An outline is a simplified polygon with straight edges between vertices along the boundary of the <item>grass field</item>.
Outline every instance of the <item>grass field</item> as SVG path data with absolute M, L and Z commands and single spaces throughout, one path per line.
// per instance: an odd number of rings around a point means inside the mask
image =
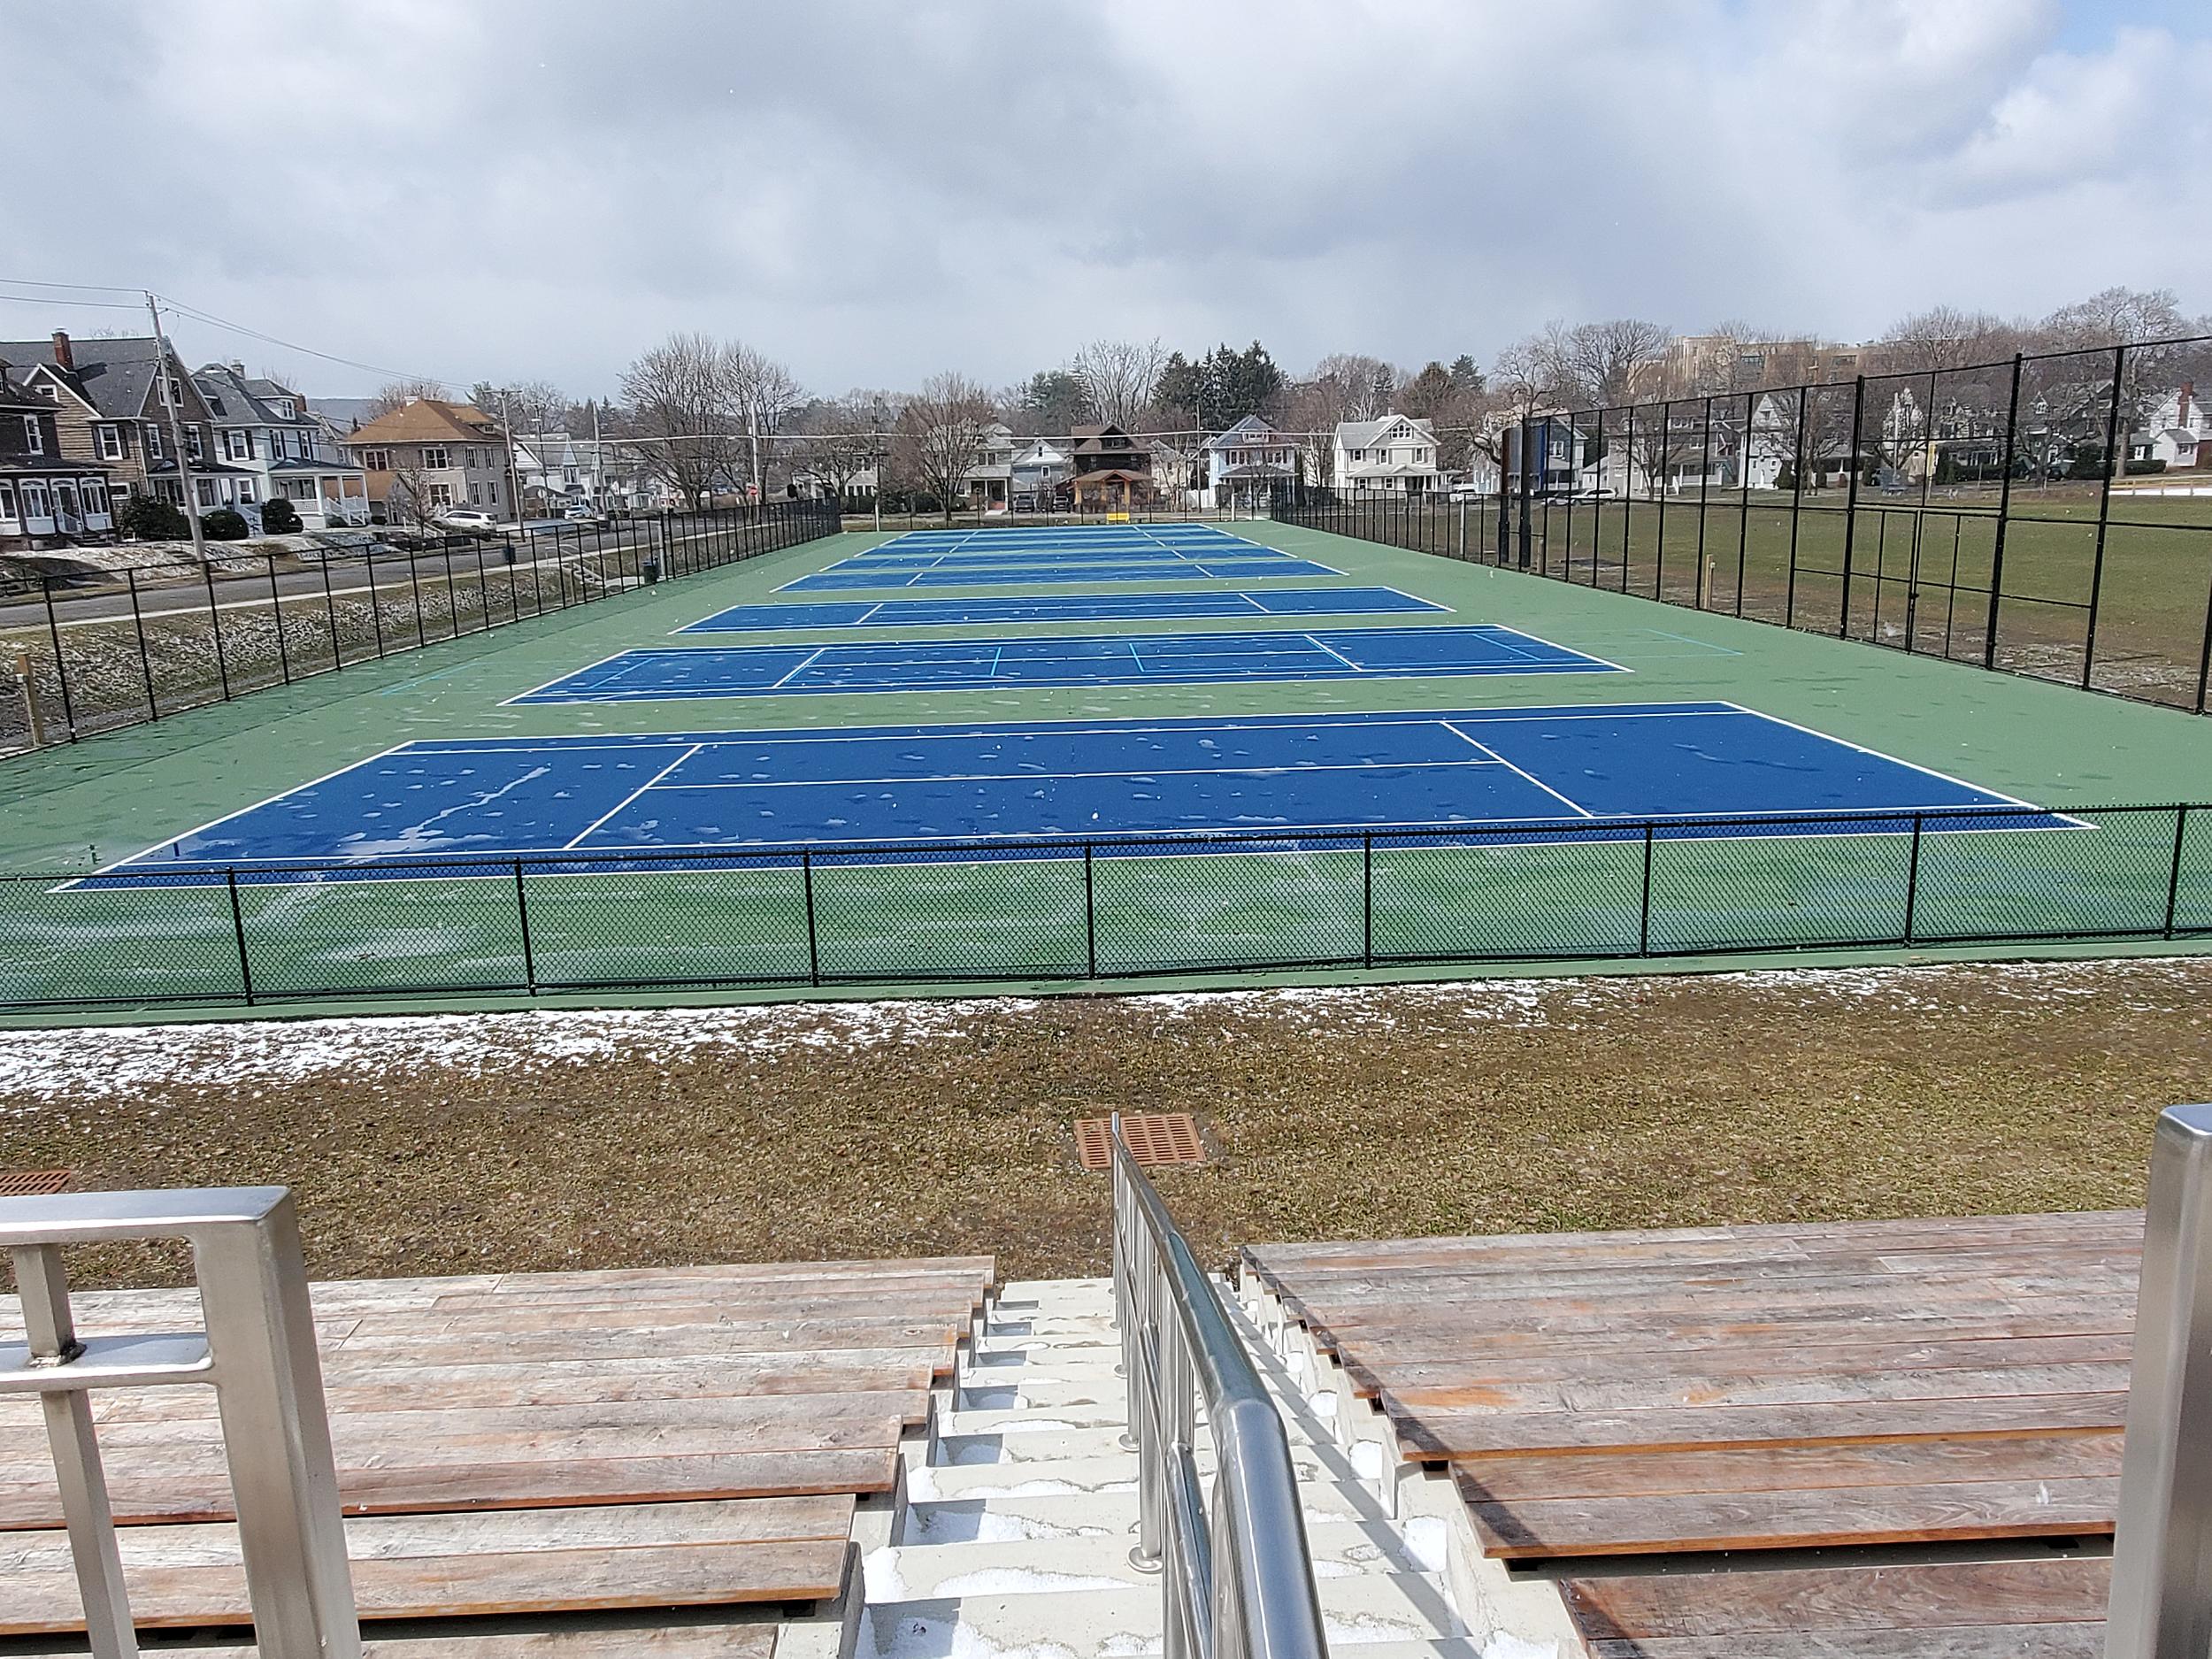
M 2212 926 L 2212 813 L 2098 815 L 2090 829 L 1923 836 L 1916 864 L 1906 833 L 1656 841 L 1646 923 L 1641 845 L 1472 838 L 1171 856 L 914 864 L 822 855 L 804 872 L 787 859 L 732 854 L 711 867 L 581 876 L 547 870 L 241 887 L 236 912 L 224 887 L 73 890 L 57 882 L 415 738 L 697 730 L 701 724 L 787 726 L 1464 706 L 1468 680 L 993 689 L 748 699 L 741 722 L 689 703 L 511 707 L 504 699 L 626 646 L 664 644 L 672 630 L 874 543 L 849 534 L 333 675 L 16 762 L 0 770 L 0 861 L 27 874 L 0 898 L 0 1002 L 239 996 L 242 933 L 258 996 L 344 1000 L 414 991 L 502 1000 L 512 991 L 675 984 L 1056 981 L 1095 969 L 1100 975 L 1448 962 L 1596 961 L 1645 951 L 1708 960 L 1745 944 L 1804 953 L 1966 936 L 2165 935 Z M 1454 608 L 1453 621 L 1504 623 L 1631 668 L 1633 700 L 1726 698 L 1983 787 L 2057 807 L 2192 800 L 2212 795 L 2212 723 L 2176 713 L 1283 525 L 1240 525 L 1239 533 Z M 1486 707 L 1562 702 L 1560 677 L 1480 680 Z M 1584 702 L 1620 701 L 1617 676 L 1573 691 Z M 1085 623 L 1085 632 L 1143 631 L 1134 623 Z

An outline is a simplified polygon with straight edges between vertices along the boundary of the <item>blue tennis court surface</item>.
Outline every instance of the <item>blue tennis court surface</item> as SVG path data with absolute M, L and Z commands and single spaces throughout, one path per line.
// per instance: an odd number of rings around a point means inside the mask
M 734 606 L 674 631 L 680 634 L 756 632 L 784 630 L 1115 620 L 1162 620 L 1226 617 L 1394 614 L 1410 612 L 1448 612 L 1449 607 L 1385 587 L 1331 587 L 1254 592 L 1191 591 L 749 604 Z
M 916 569 L 898 561 L 880 565 L 864 563 L 864 556 L 783 584 L 779 592 L 805 592 L 929 587 L 982 587 L 1016 585 L 1090 583 L 1169 580 L 1218 580 L 1240 581 L 1343 574 L 1333 567 L 1298 558 L 1210 560 L 1202 563 L 1171 560 L 987 564 L 967 561 L 937 561 Z
M 1130 526 L 922 531 L 904 534 L 784 585 L 780 591 L 1168 580 L 1252 580 L 1341 573 L 1310 560 L 1202 525 Z
M 1619 667 L 1498 625 L 1360 629 L 1322 632 L 1255 631 L 1077 636 L 1029 636 L 799 646 L 660 648 L 627 650 L 508 701 L 526 704 L 566 704 L 822 693 L 1210 683 L 1253 680 L 1309 681 L 1435 675 L 1621 672 Z
M 2001 795 L 1723 702 L 1123 721 L 989 724 L 522 739 L 438 740 L 408 744 L 149 850 L 112 869 L 173 869 L 180 881 L 223 879 L 194 869 L 320 859 L 401 868 L 422 856 L 964 841 L 993 838 L 1230 831 L 1262 833 L 1604 819 L 2013 806 L 1999 826 L 2053 828 L 2071 822 Z

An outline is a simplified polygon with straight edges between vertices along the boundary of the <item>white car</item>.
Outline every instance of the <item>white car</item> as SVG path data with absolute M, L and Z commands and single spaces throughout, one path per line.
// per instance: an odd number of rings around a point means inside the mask
M 587 503 L 579 502 L 567 504 L 560 513 L 561 519 L 570 522 L 596 522 L 600 516 L 595 509 Z
M 498 521 L 494 515 L 480 510 L 457 509 L 442 513 L 435 521 L 441 528 L 461 533 L 488 533 L 497 529 Z

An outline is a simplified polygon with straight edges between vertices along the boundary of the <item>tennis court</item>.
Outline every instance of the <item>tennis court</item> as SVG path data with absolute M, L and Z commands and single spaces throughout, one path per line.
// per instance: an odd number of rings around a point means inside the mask
M 1002 838 L 1513 825 L 1517 823 L 2021 807 L 2002 828 L 2052 828 L 2063 821 L 2024 803 L 1726 703 L 1461 710 L 1436 712 L 728 732 L 411 743 L 111 865 L 116 872 L 173 871 L 184 881 L 306 860 L 404 871 L 418 858 L 974 841 Z
M 1622 672 L 1617 666 L 1509 628 L 1479 625 L 1452 627 L 990 638 L 804 646 L 660 648 L 628 650 L 511 700 L 516 704 L 573 704 L 828 693 L 1198 684 L 1243 681 L 1319 681 L 1411 677 Z
M 910 532 L 786 584 L 780 591 L 949 586 L 989 586 L 1164 580 L 1254 580 L 1342 574 L 1329 566 L 1203 525 L 1078 526 L 1053 529 Z
M 1167 620 L 1271 616 L 1348 616 L 1448 611 L 1450 608 L 1387 587 L 1330 587 L 1261 591 L 1187 591 L 746 604 L 730 607 L 674 631 L 679 634 L 742 633 L 808 629 L 957 626 L 1122 620 Z

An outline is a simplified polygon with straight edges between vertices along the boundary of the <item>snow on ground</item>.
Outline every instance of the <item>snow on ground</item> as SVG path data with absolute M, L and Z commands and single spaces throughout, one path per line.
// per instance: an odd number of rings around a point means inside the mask
M 118 1097 L 164 1085 L 274 1084 L 343 1071 L 392 1076 L 440 1069 L 479 1075 L 556 1064 L 618 1060 L 663 1064 L 714 1050 L 765 1056 L 800 1048 L 849 1050 L 965 1040 L 979 1025 L 1036 1010 L 1036 998 L 998 997 L 939 1001 L 918 999 L 636 1010 L 565 1010 L 0 1030 L 0 1112 L 42 1102 Z M 1781 970 L 1684 977 L 1612 976 L 1167 993 L 1120 998 L 1133 1015 L 1154 1017 L 1170 1030 L 1188 1020 L 1279 1019 L 1301 1026 L 1394 1027 L 1406 1018 L 1451 1018 L 1529 1027 L 1579 1022 L 1683 986 L 1878 1003 L 1903 1010 L 1939 1008 L 1962 992 L 2028 1003 L 2098 996 L 2119 1007 L 2165 1006 L 2176 975 L 2212 978 L 2212 961 L 2182 958 Z

